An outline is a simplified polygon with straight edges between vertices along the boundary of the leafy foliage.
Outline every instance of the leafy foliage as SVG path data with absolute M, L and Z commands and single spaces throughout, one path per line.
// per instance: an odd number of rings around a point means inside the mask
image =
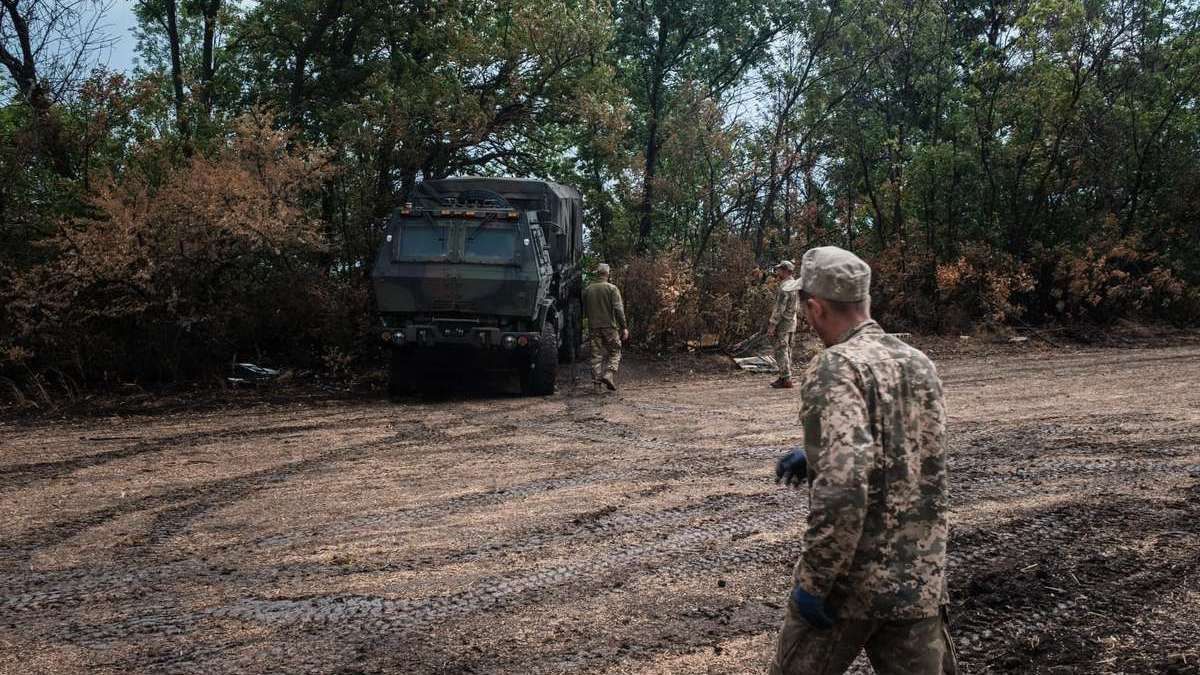
M 330 169 L 324 156 L 292 143 L 291 134 L 274 129 L 270 116 L 237 119 L 228 142 L 210 157 L 198 157 L 151 177 L 137 170 L 101 181 L 90 195 L 90 213 L 64 221 L 53 236 L 43 242 L 47 262 L 13 275 L 6 304 L 15 342 L 52 361 L 74 364 L 82 378 L 92 369 L 118 376 L 165 378 L 197 374 L 248 346 L 276 351 L 297 346 L 323 324 L 312 308 L 331 308 L 324 298 L 315 263 L 326 247 L 318 220 L 303 206 Z
M 471 173 L 537 176 L 578 185 L 586 196 L 590 258 L 616 263 L 638 342 L 661 349 L 714 333 L 727 342 L 760 330 L 773 292 L 760 270 L 817 244 L 854 248 L 875 267 L 874 311 L 895 328 L 950 331 L 1011 322 L 1109 322 L 1123 317 L 1195 323 L 1200 306 L 1200 8 L 1178 0 L 1033 0 L 1026 2 L 859 0 L 831 3 L 550 0 L 546 2 L 271 0 L 248 4 L 208 0 L 138 2 L 140 67 L 134 74 L 83 71 L 47 53 L 23 52 L 14 14 L 48 16 L 53 0 L 6 3 L 0 38 L 6 58 L 0 82 L 0 375 L 30 391 L 118 377 L 167 378 L 198 375 L 242 353 L 342 370 L 369 356 L 369 265 L 381 237 L 378 224 L 421 178 Z M 27 24 L 61 40 L 45 21 Z

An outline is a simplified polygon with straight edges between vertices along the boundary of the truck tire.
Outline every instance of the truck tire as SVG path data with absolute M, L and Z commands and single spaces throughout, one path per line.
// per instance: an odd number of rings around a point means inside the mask
M 533 352 L 529 364 L 523 367 L 520 376 L 521 390 L 523 394 L 535 396 L 546 396 L 554 393 L 557 376 L 558 354 L 558 335 L 557 328 L 553 322 L 546 321 L 542 330 L 541 338 L 537 347 Z
M 580 358 L 580 349 L 583 345 L 583 313 L 578 300 L 572 300 L 563 313 L 563 334 L 559 336 L 558 345 L 558 363 L 575 363 L 576 358 Z
M 573 315 L 575 319 L 574 324 L 572 328 L 573 332 L 570 337 L 574 345 L 576 357 L 582 352 L 583 342 L 583 316 L 582 303 L 581 299 L 576 299 L 572 301 L 574 311 Z

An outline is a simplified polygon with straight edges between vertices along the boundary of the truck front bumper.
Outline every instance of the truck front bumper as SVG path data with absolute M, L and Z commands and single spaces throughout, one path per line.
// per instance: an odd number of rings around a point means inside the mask
M 432 324 L 411 324 L 400 328 L 379 327 L 379 335 L 383 341 L 395 347 L 422 348 L 434 348 L 440 346 L 470 347 L 480 349 L 520 350 L 536 347 L 541 339 L 540 333 L 528 332 L 503 331 L 497 327 L 475 326 L 439 326 Z

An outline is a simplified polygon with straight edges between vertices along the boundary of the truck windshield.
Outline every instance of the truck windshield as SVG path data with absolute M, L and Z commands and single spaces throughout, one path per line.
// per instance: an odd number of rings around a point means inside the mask
M 414 219 L 407 220 L 401 225 L 398 249 L 399 256 L 406 258 L 439 258 L 444 257 L 448 254 L 449 228 L 444 224 L 439 224 L 428 221 L 424 222 Z
M 494 221 L 483 223 L 477 226 L 472 223 L 468 224 L 465 232 L 463 258 L 473 260 L 495 262 L 511 262 L 516 258 L 517 232 L 511 223 Z

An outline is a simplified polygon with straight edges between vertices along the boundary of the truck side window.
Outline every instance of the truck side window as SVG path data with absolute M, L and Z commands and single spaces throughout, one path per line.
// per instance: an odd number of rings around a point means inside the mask
M 530 233 L 534 241 L 537 257 L 540 264 L 547 265 L 550 263 L 548 249 L 542 228 L 538 226 L 536 220 L 531 221 Z

